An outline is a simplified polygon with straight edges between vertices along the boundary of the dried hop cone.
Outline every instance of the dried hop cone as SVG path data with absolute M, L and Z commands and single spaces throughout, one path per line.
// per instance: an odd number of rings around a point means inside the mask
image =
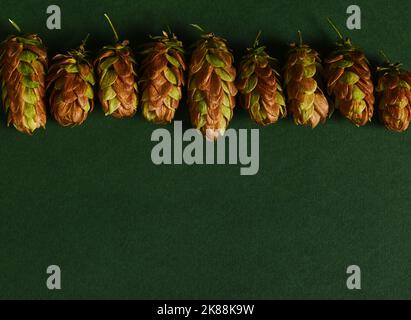
M 291 44 L 287 63 L 286 63 L 284 76 L 288 100 L 288 106 L 296 124 L 308 126 L 314 128 L 321 122 L 325 121 L 329 113 L 329 104 L 323 92 L 320 87 L 322 67 L 318 52 L 303 44 L 300 32 L 300 44 Z
M 235 106 L 235 97 L 238 92 L 234 83 L 236 76 L 236 71 L 233 65 L 233 56 L 230 51 L 225 40 L 210 33 L 205 33 L 201 28 L 200 30 L 204 33 L 196 45 L 190 62 L 189 73 L 188 104 L 192 122 L 194 127 L 200 130 L 210 140 L 215 140 L 222 136 L 233 116 L 233 110 Z
M 27 134 L 31 134 L 37 129 L 41 127 L 45 128 L 46 120 L 45 93 L 45 74 L 47 67 L 47 53 L 42 41 L 38 35 L 34 34 L 26 35 L 11 36 L 1 44 L 0 55 L 0 76 L 1 82 L 2 102 L 8 117 L 8 125 L 12 124 L 17 130 Z M 20 29 L 14 22 L 10 20 L 11 24 L 21 33 Z
M 287 113 L 283 91 L 279 79 L 280 77 L 275 68 L 276 60 L 266 53 L 266 47 L 259 45 L 259 41 L 260 33 L 259 33 L 255 42 L 253 48 L 249 48 L 240 65 L 239 75 L 237 83 L 237 87 L 241 95 L 240 96 L 241 105 L 248 111 L 252 119 L 257 123 L 264 126 L 275 123 L 281 118 L 285 117 Z
M 333 25 L 340 38 L 337 44 L 337 48 L 325 62 L 325 72 L 328 83 L 328 93 L 335 98 L 335 108 L 339 110 L 343 116 L 344 116 L 357 126 L 362 126 L 370 122 L 373 115 L 375 100 L 373 94 L 374 89 L 369 64 L 363 52 L 353 46 L 349 38 L 344 39 L 340 32 Z
M 96 60 L 96 71 L 99 82 L 99 87 L 98 94 L 103 110 L 108 117 L 110 115 L 117 118 L 128 118 L 132 117 L 136 114 L 138 102 L 138 93 L 135 68 L 135 61 L 128 41 L 120 42 L 118 35 L 108 16 L 105 16 L 113 30 L 115 37 L 115 44 L 103 48 Z
M 85 49 L 85 40 L 78 50 L 72 50 L 65 55 L 59 54 L 53 58 L 47 79 L 47 86 L 50 91 L 49 105 L 51 113 L 58 123 L 63 126 L 73 126 L 82 124 L 86 119 L 89 113 L 93 110 L 94 104 L 94 95 L 93 88 L 95 81 L 92 64 L 87 59 Z
M 143 54 L 147 55 L 142 63 L 141 79 L 140 83 L 142 88 L 142 104 L 144 117 L 149 121 L 160 124 L 169 123 L 174 119 L 175 113 L 179 105 L 182 98 L 182 89 L 184 85 L 184 73 L 186 66 L 184 59 L 184 52 L 182 42 L 179 41 L 174 34 L 163 32 L 162 36 L 151 38 L 155 41 L 149 44 Z
M 379 115 L 382 122 L 388 129 L 399 132 L 407 130 L 411 119 L 411 73 L 401 68 L 401 64 L 392 64 L 388 62 L 385 66 L 378 68 L 379 77 L 376 90 L 378 94 L 379 105 Z

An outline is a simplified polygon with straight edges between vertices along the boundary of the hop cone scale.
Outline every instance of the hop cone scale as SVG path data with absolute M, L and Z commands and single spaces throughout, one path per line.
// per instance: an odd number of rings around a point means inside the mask
M 335 108 L 339 110 L 341 114 L 357 126 L 362 126 L 371 120 L 374 110 L 374 104 L 375 100 L 373 95 L 374 87 L 368 62 L 363 52 L 352 45 L 352 41 L 348 38 L 344 39 L 340 32 L 332 25 L 338 33 L 340 39 L 337 43 L 337 48 L 325 62 L 325 72 L 327 80 L 328 93 L 335 98 Z
M 378 69 L 379 76 L 376 90 L 378 94 L 379 105 L 379 115 L 382 122 L 388 129 L 399 132 L 407 130 L 411 119 L 411 73 L 403 69 L 400 64 L 395 64 L 387 63 L 387 65 Z
M 45 128 L 46 120 L 45 93 L 45 74 L 47 67 L 47 52 L 40 37 L 34 33 L 27 35 L 11 36 L 1 44 L 0 57 L 0 71 L 2 102 L 8 117 L 8 125 L 12 124 L 18 131 L 31 135 L 37 129 L 41 127 Z M 20 33 L 20 29 L 11 21 L 16 28 Z
M 233 116 L 233 110 L 235 106 L 235 98 L 237 91 L 234 81 L 236 77 L 236 71 L 233 65 L 234 60 L 225 40 L 210 33 L 204 33 L 201 38 L 197 43 L 193 52 L 189 68 L 188 95 L 188 104 L 192 123 L 194 127 L 200 130 L 210 140 L 216 140 L 224 133 Z
M 117 118 L 128 118 L 132 117 L 136 114 L 138 102 L 138 90 L 136 81 L 135 62 L 133 54 L 128 41 L 120 42 L 116 31 L 107 15 L 106 15 L 115 35 L 115 44 L 103 47 L 95 62 L 99 85 L 98 96 L 104 112 L 108 116 L 110 115 Z
M 321 122 L 325 121 L 329 113 L 329 104 L 323 92 L 320 87 L 322 67 L 318 52 L 303 44 L 301 40 L 299 45 L 295 44 L 291 44 L 287 63 L 286 63 L 284 76 L 288 100 L 288 106 L 296 124 L 308 126 L 314 128 Z
M 153 37 L 154 42 L 148 45 L 148 48 L 143 52 L 147 55 L 142 63 L 141 82 L 143 115 L 149 121 L 161 124 L 170 122 L 174 119 L 175 113 L 179 105 L 182 98 L 182 89 L 184 85 L 184 73 L 186 66 L 184 59 L 184 52 L 182 43 L 173 35 L 163 31 L 163 36 L 157 37 Z
M 79 49 L 71 51 L 64 55 L 60 54 L 53 58 L 47 79 L 47 86 L 50 91 L 49 105 L 51 113 L 58 123 L 63 126 L 72 126 L 82 124 L 86 119 L 89 113 L 93 110 L 94 104 L 94 95 L 93 88 L 95 81 L 92 64 L 87 60 L 83 42 Z
M 240 96 L 241 105 L 248 111 L 252 119 L 257 123 L 264 126 L 275 123 L 281 118 L 285 117 L 287 113 L 286 108 L 283 90 L 279 81 L 279 74 L 275 68 L 275 60 L 266 53 L 265 47 L 259 45 L 259 33 L 253 47 L 248 49 L 248 53 L 243 59 L 240 65 L 239 75 L 237 83 L 237 87 L 241 95 Z

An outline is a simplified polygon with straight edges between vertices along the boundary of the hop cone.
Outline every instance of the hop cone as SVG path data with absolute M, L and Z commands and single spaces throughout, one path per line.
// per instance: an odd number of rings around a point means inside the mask
M 182 88 L 184 85 L 184 72 L 186 68 L 182 43 L 173 35 L 163 32 L 163 36 L 152 38 L 156 41 L 148 45 L 148 49 L 143 52 L 147 55 L 142 64 L 142 79 L 141 77 L 143 115 L 149 121 L 161 124 L 170 122 L 174 119 L 175 113 L 178 107 L 182 97 Z
M 0 71 L 2 102 L 8 117 L 8 125 L 12 124 L 19 131 L 27 134 L 31 134 L 37 129 L 41 127 L 45 128 L 46 120 L 45 93 L 45 71 L 47 67 L 47 53 L 42 41 L 38 35 L 32 34 L 23 36 L 11 36 L 1 45 L 0 58 Z
M 252 119 L 259 124 L 264 126 L 275 123 L 281 118 L 285 117 L 287 113 L 286 110 L 285 101 L 282 88 L 279 81 L 279 75 L 274 66 L 275 60 L 266 53 L 265 47 L 259 45 L 259 34 L 253 47 L 248 49 L 248 53 L 243 59 L 240 65 L 239 76 L 237 87 L 241 95 L 240 98 L 241 104 L 249 113 Z
M 407 130 L 411 119 L 411 73 L 401 68 L 401 64 L 392 64 L 388 63 L 388 65 L 380 68 L 378 68 L 379 74 L 378 84 L 376 90 L 378 92 L 379 104 L 379 111 L 380 119 L 388 129 L 400 132 Z
M 225 131 L 232 118 L 235 105 L 235 98 L 237 91 L 235 84 L 236 71 L 233 65 L 233 56 L 228 48 L 225 40 L 210 33 L 208 34 L 204 33 L 196 45 L 190 64 L 189 74 L 188 104 L 193 126 L 201 131 L 210 140 L 218 139 Z
M 138 95 L 137 84 L 135 78 L 135 61 L 128 41 L 120 42 L 116 31 L 107 15 L 106 16 L 114 31 L 116 44 L 103 47 L 95 62 L 99 85 L 98 96 L 104 112 L 108 116 L 110 115 L 117 118 L 129 118 L 134 116 L 137 110 L 138 100 L 137 93 Z
M 288 56 L 288 60 L 285 69 L 285 82 L 288 99 L 288 106 L 296 124 L 308 126 L 315 128 L 320 122 L 324 122 L 328 116 L 329 110 L 328 102 L 324 94 L 319 85 L 322 68 L 320 62 L 319 54 L 308 46 L 302 44 L 302 39 L 300 45 L 292 44 Z
M 345 39 L 339 34 L 340 38 L 336 49 L 325 62 L 325 72 L 328 83 L 328 93 L 335 98 L 335 106 L 341 113 L 344 116 L 357 126 L 363 126 L 372 119 L 374 107 L 374 98 L 373 94 L 374 88 L 368 62 L 363 52 L 353 46 L 350 39 Z
M 47 85 L 50 92 L 50 96 L 49 101 L 51 113 L 58 123 L 63 126 L 72 126 L 82 124 L 86 119 L 89 113 L 93 110 L 94 104 L 94 100 L 93 85 L 95 84 L 93 68 L 91 64 L 87 59 L 83 44 L 79 50 L 74 50 L 69 52 L 65 55 L 59 54 L 53 58 L 47 79 Z

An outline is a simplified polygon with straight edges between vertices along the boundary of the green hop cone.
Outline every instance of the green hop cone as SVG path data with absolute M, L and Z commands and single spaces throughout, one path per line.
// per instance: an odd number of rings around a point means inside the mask
M 135 65 L 136 63 L 134 59 L 133 54 L 128 41 L 120 42 L 116 31 L 112 23 L 107 15 L 105 15 L 115 35 L 115 44 L 104 47 L 101 51 L 95 62 L 97 75 L 99 80 L 99 89 L 98 94 L 103 110 L 107 116 L 112 116 L 118 118 L 131 118 L 136 114 L 138 103 L 138 89 L 136 79 Z
M 80 125 L 86 120 L 89 113 L 93 110 L 94 104 L 94 96 L 93 87 L 95 83 L 93 69 L 92 65 L 87 58 L 87 54 L 85 50 L 85 46 L 86 38 L 78 50 L 72 50 L 65 54 L 59 54 L 54 57 L 47 78 L 47 86 L 50 94 L 49 103 L 51 113 L 58 123 L 63 126 L 73 126 Z
M 254 44 L 253 48 L 249 48 L 240 65 L 239 72 L 239 76 L 237 82 L 237 87 L 240 93 L 240 98 L 241 104 L 245 109 L 249 111 L 250 117 L 257 123 L 264 126 L 276 123 L 280 119 L 285 117 L 287 113 L 283 91 L 280 81 L 280 77 L 276 67 L 277 61 L 268 54 L 265 46 L 260 46 L 259 41 L 261 33 L 259 33 Z
M 0 74 L 2 102 L 8 119 L 8 125 L 12 124 L 19 131 L 30 135 L 37 129 L 46 125 L 45 88 L 45 75 L 47 67 L 47 52 L 40 37 L 34 33 L 27 35 L 14 35 L 10 36 L 1 44 L 0 53 Z M 21 33 L 20 28 L 10 19 L 13 26 Z
M 184 60 L 184 51 L 182 42 L 179 41 L 175 35 L 170 32 L 163 31 L 162 36 L 152 37 L 153 42 L 147 45 L 144 53 L 146 58 L 142 61 L 141 78 L 142 102 L 143 116 L 149 121 L 159 124 L 169 123 L 174 119 L 176 111 L 180 104 L 182 97 L 182 90 L 185 83 L 184 72 L 186 69 L 186 64 Z
M 369 64 L 363 52 L 352 45 L 351 39 L 347 38 L 345 40 L 336 27 L 329 21 L 336 31 L 339 37 L 339 41 L 337 43 L 337 47 L 331 55 L 325 62 L 325 73 L 327 80 L 328 93 L 335 99 L 335 108 L 339 110 L 341 114 L 357 126 L 363 126 L 369 122 L 373 116 L 375 99 L 373 94 L 374 90 Z
M 210 140 L 215 140 L 222 136 L 233 116 L 233 110 L 235 106 L 235 97 L 237 93 L 237 89 L 234 83 L 236 76 L 236 71 L 233 65 L 233 56 L 228 47 L 226 40 L 216 36 L 211 33 L 206 33 L 200 28 L 203 33 L 200 40 L 196 43 L 189 67 L 188 96 L 188 103 L 191 119 L 193 126 L 199 130 Z
M 293 115 L 294 121 L 297 125 L 304 125 L 313 128 L 317 127 L 320 122 L 325 122 L 329 113 L 329 104 L 321 88 L 320 89 L 322 67 L 318 52 L 303 43 L 301 32 L 299 32 L 300 40 L 299 44 L 291 43 L 285 70 L 284 77 L 285 81 L 288 101 L 288 106 L 291 114 Z
M 408 129 L 411 119 L 411 73 L 403 68 L 400 63 L 393 64 L 388 59 L 383 52 L 383 55 L 386 59 L 386 63 L 378 68 L 378 83 L 376 90 L 378 97 L 378 109 L 380 118 L 385 127 L 396 132 L 403 132 Z

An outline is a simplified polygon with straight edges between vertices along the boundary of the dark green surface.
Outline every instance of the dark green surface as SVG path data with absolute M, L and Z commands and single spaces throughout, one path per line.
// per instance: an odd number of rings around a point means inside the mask
M 260 131 L 260 173 L 252 177 L 240 176 L 237 166 L 153 166 L 150 156 L 153 143 L 149 139 L 156 126 L 144 122 L 141 117 L 123 121 L 105 118 L 98 106 L 83 127 L 65 130 L 50 120 L 46 130 L 27 137 L 6 126 L 3 113 L 0 129 L 0 298 L 234 298 L 411 298 L 411 133 L 395 134 L 387 131 L 376 121 L 363 128 L 357 129 L 337 114 L 325 125 L 313 130 L 295 126 L 290 119 Z M 112 36 L 102 16 L 104 12 L 110 13 L 121 34 L 131 40 L 134 48 L 146 41 L 148 33 L 157 34 L 167 24 L 171 25 L 188 44 L 198 36 L 187 24 L 198 23 L 229 39 L 237 55 L 254 40 L 256 32 L 262 28 L 271 53 L 283 58 L 287 43 L 296 38 L 296 30 L 301 29 L 306 39 L 326 54 L 336 38 L 324 19 L 329 15 L 341 26 L 345 25 L 346 9 L 351 1 L 201 1 L 52 1 L 62 7 L 64 28 L 60 31 L 46 31 L 46 8 L 50 1 L 31 0 L 19 1 L 1 0 L 0 33 L 2 39 L 11 31 L 6 18 L 13 17 L 27 32 L 35 31 L 42 35 L 52 54 L 76 46 L 89 31 L 92 35 L 92 46 L 98 47 L 111 41 Z M 381 47 L 395 60 L 403 61 L 407 67 L 411 66 L 411 45 L 408 39 L 411 22 L 404 14 L 411 11 L 410 1 L 357 1 L 363 11 L 363 30 L 350 33 L 353 39 L 365 49 L 372 61 L 378 60 L 378 51 Z M 62 292 L 51 292 L 45 288 L 46 266 L 57 263 L 62 269 Z M 357 264 L 363 269 L 362 291 L 348 291 L 345 286 L 347 265 Z M 257 128 L 239 108 L 231 127 L 238 128 Z M 183 107 L 176 118 L 187 120 L 187 109 Z

